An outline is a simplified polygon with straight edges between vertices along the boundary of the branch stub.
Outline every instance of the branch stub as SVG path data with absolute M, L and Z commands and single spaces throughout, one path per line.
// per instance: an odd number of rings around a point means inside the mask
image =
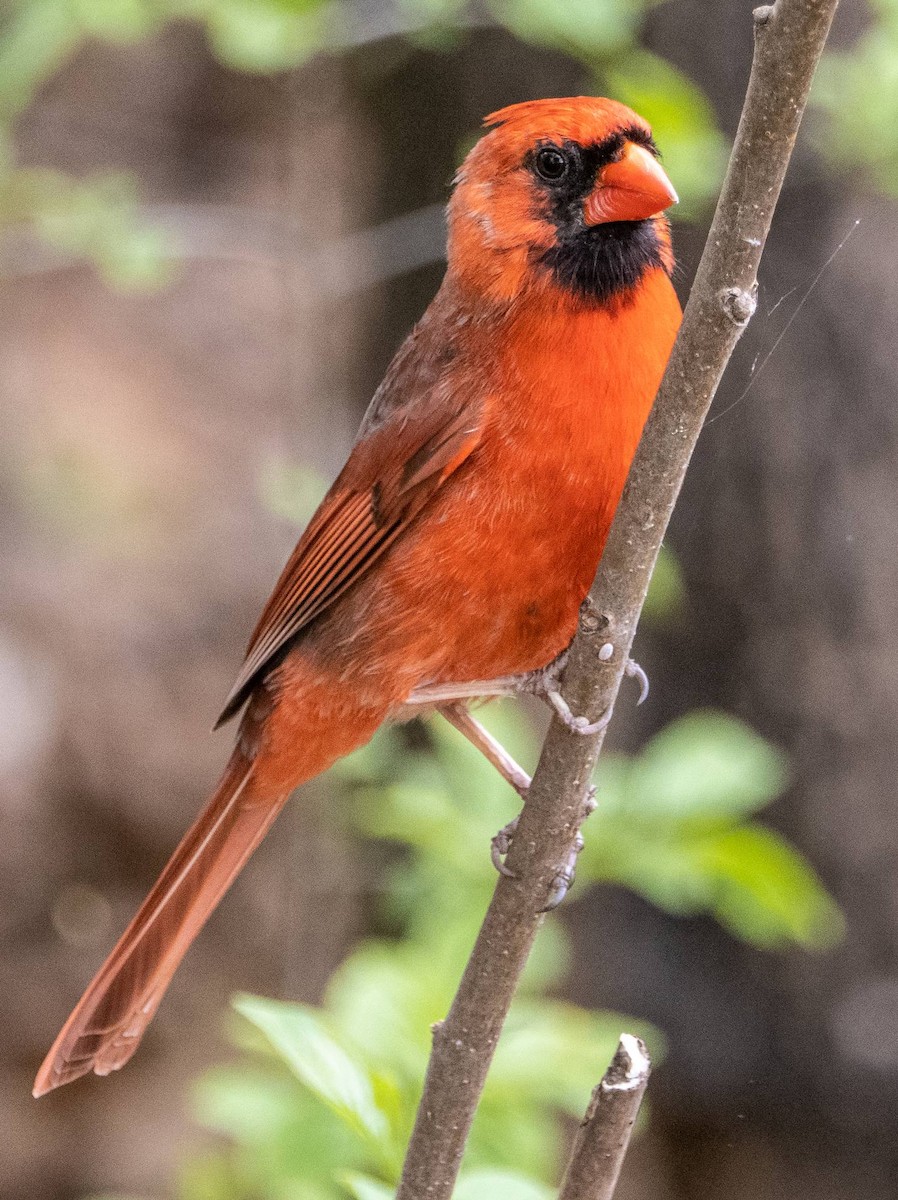
M 745 327 L 755 312 L 757 303 L 753 294 L 739 287 L 730 287 L 722 290 L 720 294 L 721 303 L 725 313 L 736 326 Z

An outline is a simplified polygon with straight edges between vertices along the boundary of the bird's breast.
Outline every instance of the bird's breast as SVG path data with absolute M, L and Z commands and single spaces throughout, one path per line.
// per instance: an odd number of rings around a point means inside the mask
M 579 607 L 592 581 L 635 449 L 677 330 L 680 309 L 667 277 L 658 272 L 657 295 L 650 288 L 645 303 L 621 307 L 614 313 L 551 308 L 526 314 L 500 339 L 481 442 L 470 458 L 442 490 L 398 554 L 405 602 L 434 615 L 433 628 L 439 628 L 440 675 L 456 680 L 525 672 L 545 665 L 568 644 L 575 631 Z
M 659 272 L 660 303 L 624 306 L 614 313 L 553 308 L 524 314 L 494 338 L 480 442 L 463 465 L 450 477 L 368 580 L 349 596 L 338 612 L 347 670 L 358 676 L 361 661 L 373 684 L 388 674 L 405 696 L 416 686 L 492 678 L 542 668 L 566 647 L 575 631 L 579 607 L 592 581 L 642 428 L 676 332 L 680 309 L 668 279 Z

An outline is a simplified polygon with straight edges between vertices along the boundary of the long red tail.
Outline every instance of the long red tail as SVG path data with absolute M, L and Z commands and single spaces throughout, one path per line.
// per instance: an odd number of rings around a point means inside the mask
M 123 1066 L 132 1056 L 184 954 L 223 895 L 282 809 L 288 794 L 267 799 L 252 794 L 253 766 L 237 751 L 212 798 L 179 845 L 138 912 L 76 1006 L 38 1072 L 33 1090 L 36 1097 L 91 1071 L 104 1075 Z

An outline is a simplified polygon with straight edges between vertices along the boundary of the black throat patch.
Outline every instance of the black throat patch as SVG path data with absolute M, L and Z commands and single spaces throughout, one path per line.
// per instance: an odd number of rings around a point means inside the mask
M 653 220 L 607 223 L 574 231 L 570 237 L 560 229 L 557 245 L 540 255 L 540 262 L 550 270 L 560 285 L 584 299 L 604 303 L 631 292 L 649 270 L 664 267 L 661 246 Z
M 538 255 L 539 263 L 552 272 L 558 284 L 583 299 L 599 303 L 626 298 L 649 270 L 666 269 L 664 255 L 654 219 L 586 225 L 583 216 L 583 203 L 594 187 L 598 172 L 620 152 L 627 140 L 655 149 L 644 130 L 634 128 L 620 131 L 596 145 L 584 147 L 568 141 L 560 147 L 570 165 L 564 179 L 557 182 L 543 180 L 535 173 L 541 193 L 541 215 L 548 218 L 557 228 L 556 245 Z

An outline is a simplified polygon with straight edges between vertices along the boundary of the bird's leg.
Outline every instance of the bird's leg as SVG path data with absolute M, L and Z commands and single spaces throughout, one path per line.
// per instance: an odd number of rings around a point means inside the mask
M 426 686 L 415 690 L 406 701 L 405 712 L 411 715 L 415 710 L 436 705 L 438 711 L 477 748 L 521 797 L 525 797 L 531 781 L 530 777 L 495 738 L 472 716 L 467 707 L 467 701 L 489 697 L 516 695 L 520 690 L 521 676 L 509 676 L 497 679 L 456 684 Z M 513 873 L 506 868 L 502 860 L 510 847 L 517 818 L 495 834 L 491 844 L 491 859 L 500 873 L 513 877 Z
M 497 679 L 428 685 L 417 688 L 410 694 L 405 703 L 408 707 L 419 707 L 442 706 L 454 701 L 486 699 L 514 696 L 520 694 L 526 683 L 530 679 L 529 675 L 502 676 Z
M 474 699 L 529 693 L 547 702 L 571 731 L 585 735 L 594 734 L 607 727 L 611 716 L 610 708 L 595 723 L 573 713 L 559 690 L 559 682 L 569 654 L 567 649 L 545 668 L 522 675 L 457 684 L 440 684 L 417 689 L 408 697 L 406 711 L 410 716 L 417 709 L 433 706 L 478 749 L 523 799 L 532 780 L 499 743 L 468 711 L 467 702 Z M 571 852 L 553 879 L 544 911 L 550 911 L 561 903 L 574 881 L 577 858 L 583 847 L 583 839 L 578 830 Z M 500 830 L 491 841 L 491 858 L 497 872 L 513 878 L 515 874 L 505 866 L 504 859 L 510 849 L 518 822 L 517 817 Z M 649 680 L 644 670 L 634 660 L 628 660 L 623 671 L 627 676 L 638 680 L 641 688 L 637 704 L 643 703 L 649 693 Z M 599 650 L 599 660 L 607 662 L 614 653 L 613 643 L 607 642 Z M 589 788 L 584 819 L 595 806 L 594 789 Z
M 524 799 L 532 779 L 488 731 L 472 716 L 462 701 L 440 705 L 438 711 L 476 747 L 520 795 Z M 570 854 L 553 879 L 544 911 L 549 912 L 561 903 L 574 882 L 576 862 L 585 842 L 578 829 Z M 517 817 L 499 830 L 491 841 L 491 859 L 498 872 L 511 878 L 516 878 L 503 861 L 511 847 L 519 818 Z M 596 808 L 595 789 L 591 786 L 587 792 L 581 821 Z
M 584 735 L 591 735 L 605 729 L 610 721 L 612 713 L 610 708 L 594 722 L 588 722 L 585 717 L 574 715 L 558 688 L 560 676 L 566 663 L 569 652 L 565 651 L 542 671 L 535 671 L 525 678 L 520 690 L 529 692 L 548 703 L 571 731 Z M 649 679 L 643 668 L 633 660 L 628 660 L 623 672 L 629 677 L 637 679 L 640 685 L 640 694 L 637 700 L 637 705 L 643 704 L 649 693 Z M 599 651 L 599 658 L 603 661 L 610 659 L 615 649 L 610 642 L 604 644 Z
M 411 714 L 417 709 L 436 705 L 438 711 L 477 748 L 521 797 L 525 797 L 531 782 L 530 777 L 495 738 L 472 716 L 467 707 L 467 701 L 487 697 L 516 695 L 521 689 L 521 676 L 508 676 L 493 680 L 428 686 L 417 689 L 411 694 L 406 702 L 405 712 Z M 503 859 L 509 848 L 517 822 L 517 818 L 497 832 L 491 843 L 491 857 L 497 871 L 512 878 L 513 874 L 504 864 Z
M 525 797 L 532 779 L 508 753 L 502 746 L 470 713 L 463 703 L 457 702 L 441 706 L 438 711 L 479 750 L 521 797 Z M 515 876 L 505 865 L 503 859 L 510 848 L 518 817 L 499 830 L 491 842 L 491 859 L 497 871 L 509 877 Z
M 455 702 L 440 706 L 438 711 L 476 747 L 518 793 L 523 798 L 526 794 L 531 782 L 531 778 L 492 735 L 471 714 L 462 702 Z

